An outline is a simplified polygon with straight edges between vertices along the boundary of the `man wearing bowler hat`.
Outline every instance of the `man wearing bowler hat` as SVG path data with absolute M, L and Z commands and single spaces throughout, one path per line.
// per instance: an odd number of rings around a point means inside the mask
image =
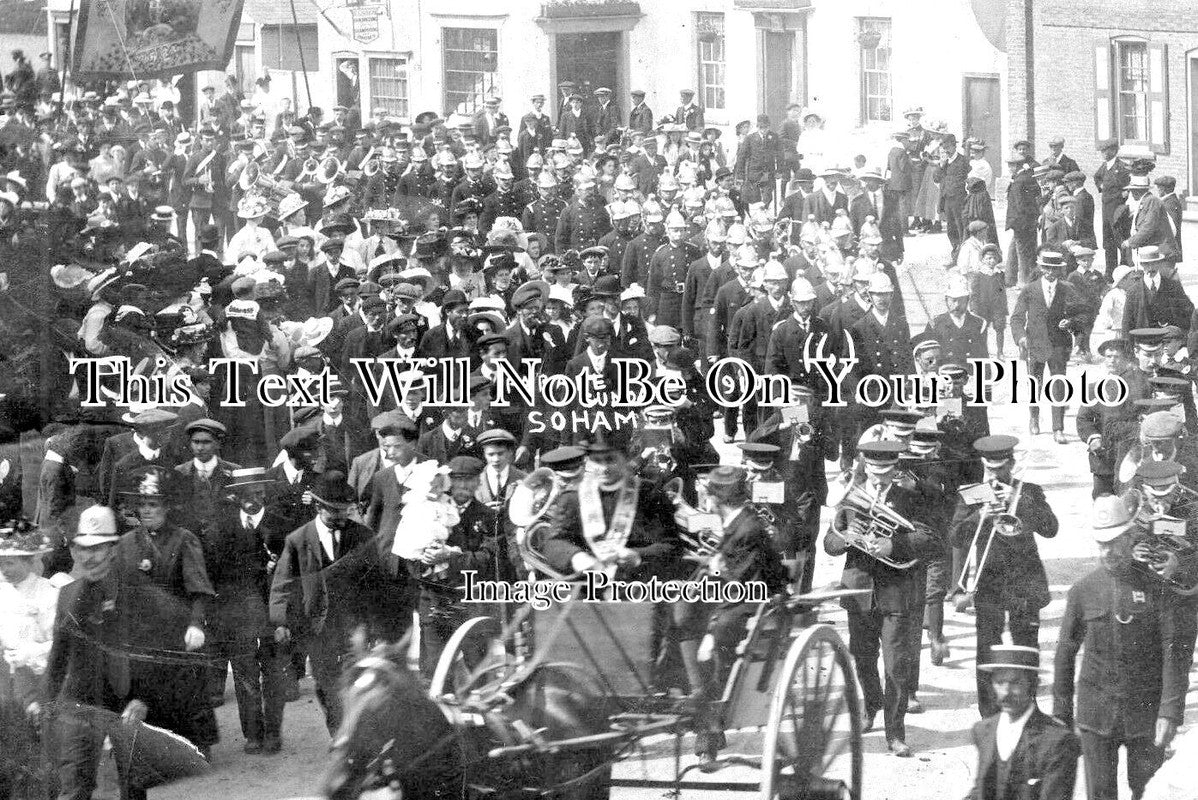
M 343 712 L 339 683 L 343 660 L 350 650 L 350 634 L 369 622 L 368 610 L 382 616 L 384 608 L 370 609 L 373 585 L 380 580 L 372 530 L 349 520 L 349 510 L 356 500 L 342 472 L 332 471 L 321 474 L 310 488 L 316 518 L 289 534 L 274 572 L 269 601 L 269 618 L 277 645 L 286 645 L 294 638 L 306 643 L 316 690 L 330 736 L 339 728 Z M 400 574 L 392 601 L 395 624 L 405 626 L 403 608 L 407 600 L 406 575 Z
M 1193 599 L 1179 595 L 1157 577 L 1132 567 L 1137 510 L 1119 496 L 1098 497 L 1091 512 L 1092 530 L 1102 564 L 1078 580 L 1068 592 L 1054 665 L 1053 716 L 1079 730 L 1089 800 L 1112 800 L 1118 796 L 1119 750 L 1126 749 L 1127 781 L 1133 797 L 1141 797 L 1146 784 L 1163 761 L 1178 726 L 1182 723 L 1198 621 Z M 1085 647 L 1079 676 L 1076 665 L 1078 651 Z
M 280 751 L 282 714 L 286 699 L 286 650 L 275 642 L 268 617 L 267 602 L 272 574 L 276 564 L 265 545 L 265 533 L 272 522 L 266 506 L 266 490 L 271 481 L 262 467 L 232 468 L 224 487 L 233 503 L 226 503 L 220 510 L 220 524 L 216 534 L 207 545 L 209 571 L 216 593 L 210 616 L 214 642 L 222 663 L 231 662 L 240 723 L 245 742 L 242 749 L 249 754 L 272 754 Z M 220 689 L 223 693 L 224 673 L 222 669 Z
M 1077 736 L 1058 720 L 1042 712 L 1035 701 L 1040 681 L 1039 653 L 1036 647 L 996 644 L 989 648 L 979 669 L 985 674 L 997 701 L 1000 711 L 974 724 L 972 731 L 973 742 L 978 751 L 978 764 L 969 800 L 995 800 L 1022 795 L 1023 787 L 1031 789 L 1038 800 L 1069 800 L 1073 798 L 1080 747 Z
M 1081 330 L 1084 326 L 1086 313 L 1084 301 L 1071 284 L 1061 280 L 1066 266 L 1065 255 L 1057 250 L 1045 248 L 1036 257 L 1041 277 L 1022 288 L 1010 317 L 1011 333 L 1032 378 L 1043 381 L 1045 370 L 1051 376 L 1064 375 L 1073 344 L 1072 332 Z M 1060 445 L 1068 442 L 1064 429 L 1065 404 L 1052 406 L 1052 423 L 1054 440 Z M 1029 432 L 1033 437 L 1040 434 L 1039 409 L 1037 405 L 1029 405 Z
M 1114 226 L 1116 212 L 1123 203 L 1124 191 L 1130 182 L 1131 176 L 1129 169 L 1118 157 L 1119 143 L 1115 138 L 1100 142 L 1096 149 L 1102 154 L 1103 164 L 1094 172 L 1093 179 L 1101 197 L 1102 241 L 1105 258 L 1105 269 L 1109 279 L 1115 267 L 1121 263 L 1120 248 L 1122 237 L 1118 235 Z

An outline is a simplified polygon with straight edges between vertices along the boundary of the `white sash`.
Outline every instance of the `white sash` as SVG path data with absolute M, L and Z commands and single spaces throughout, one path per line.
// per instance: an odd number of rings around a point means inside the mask
M 583 534 L 593 554 L 606 567 L 612 567 L 619 552 L 626 546 L 635 517 L 639 491 L 639 481 L 627 478 L 621 485 L 610 527 L 605 523 L 599 487 L 599 480 L 596 476 L 586 475 L 579 486 L 579 503 Z

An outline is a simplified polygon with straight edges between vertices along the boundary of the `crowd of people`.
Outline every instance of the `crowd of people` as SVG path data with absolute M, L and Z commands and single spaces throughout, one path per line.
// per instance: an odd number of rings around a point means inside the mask
M 884 164 L 837 162 L 816 110 L 793 106 L 777 134 L 768 115 L 741 124 L 728 153 L 688 89 L 673 114 L 657 119 L 636 90 L 625 117 L 602 86 L 586 99 L 565 81 L 555 115 L 537 93 L 514 129 L 493 96 L 469 119 L 419 113 L 410 125 L 341 107 L 268 117 L 230 81 L 224 94 L 205 86 L 197 120 L 181 120 L 168 82 L 78 93 L 1 94 L 0 252 L 14 284 L 46 270 L 54 294 L 41 385 L 49 409 L 34 496 L 22 491 L 21 458 L 0 460 L 0 568 L 0 638 L 5 668 L 0 796 L 91 798 L 106 732 L 138 719 L 183 735 L 209 757 L 230 668 L 244 751 L 265 757 L 284 749 L 286 704 L 310 675 L 331 735 L 343 720 L 338 682 L 354 636 L 396 643 L 418 626 L 422 669 L 431 670 L 454 629 L 480 609 L 461 602 L 464 571 L 494 581 L 610 569 L 627 579 L 691 576 L 697 561 L 722 580 L 763 580 L 774 593 L 810 591 L 817 546 L 844 560 L 843 587 L 871 591 L 846 599 L 849 641 L 864 692 L 866 731 L 881 713 L 889 751 L 910 757 L 904 717 L 921 711 L 919 657 L 926 629 L 933 666 L 946 662 L 945 602 L 973 609 L 977 628 L 978 800 L 1010 796 L 1039 782 L 1038 798 L 1070 798 L 1080 752 L 1091 798 L 1115 798 L 1117 751 L 1126 746 L 1132 794 L 1142 794 L 1182 721 L 1198 613 L 1186 590 L 1198 586 L 1193 494 L 1192 304 L 1177 279 L 1179 210 L 1172 177 L 1147 181 L 1154 163 L 1109 142 L 1095 178 L 1100 211 L 1059 138 L 1042 164 L 1024 141 L 1010 155 L 1005 227 L 1014 233 L 1004 265 L 992 203 L 995 181 L 982 141 L 959 139 L 910 108 Z M 1017 475 L 1015 437 L 991 435 L 987 407 L 969 404 L 971 359 L 1003 354 L 1006 327 L 1033 375 L 1099 356 L 1130 388 L 1124 403 L 1079 411 L 1076 433 L 1089 447 L 1101 565 L 1071 587 L 1055 663 L 1052 718 L 1037 708 L 1040 614 L 1051 598 L 1035 539 L 1058 533 L 1050 492 Z M 702 704 L 744 633 L 744 607 L 678 603 L 662 612 L 660 646 L 676 648 L 683 669 L 658 680 Z M 542 394 L 492 403 L 505 374 L 535 360 L 543 375 L 592 376 L 602 392 L 617 388 L 619 359 L 643 358 L 650 382 L 678 385 L 674 404 L 636 409 L 633 421 L 581 400 L 563 410 Z M 829 387 L 808 354 L 856 355 L 846 394 L 867 376 L 941 376 L 950 391 L 896 408 L 824 407 Z M 904 239 L 942 226 L 950 241 L 943 307 L 920 332 L 910 326 L 901 291 Z M 786 405 L 718 404 L 704 377 L 723 357 L 741 358 L 756 374 L 786 376 Z M 535 542 L 508 511 L 514 493 L 537 480 L 557 487 Z M 714 554 L 689 551 L 686 522 L 696 508 L 720 515 Z M 463 359 L 469 371 L 448 381 L 423 359 Z M 697 743 L 700 758 L 715 759 L 721 737 L 707 730 Z M 289 402 L 276 404 L 254 390 L 271 378 Z M 716 440 L 739 448 L 741 464 L 721 464 Z M 157 378 L 187 390 L 176 398 L 147 390 Z M 1062 405 L 1051 413 L 1055 441 L 1067 443 Z M 81 358 L 98 365 L 95 385 L 69 364 Z M 130 796 L 146 791 L 121 773 Z M 821 510 L 835 509 L 821 537 Z M 386 376 L 395 392 L 371 391 Z

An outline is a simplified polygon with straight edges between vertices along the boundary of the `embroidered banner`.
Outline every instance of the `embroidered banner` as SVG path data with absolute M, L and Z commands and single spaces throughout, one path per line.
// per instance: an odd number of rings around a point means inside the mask
M 242 0 L 94 0 L 79 4 L 79 16 L 75 37 L 72 76 L 84 80 L 100 78 L 138 79 L 169 76 L 199 70 L 224 70 L 229 62 L 242 11 Z

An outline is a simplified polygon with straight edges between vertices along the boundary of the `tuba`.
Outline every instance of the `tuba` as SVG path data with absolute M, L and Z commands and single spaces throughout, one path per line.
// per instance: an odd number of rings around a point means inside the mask
M 300 184 L 313 179 L 316 177 L 320 164 L 319 160 L 315 156 L 307 158 L 302 167 L 301 172 L 297 175 L 295 183 Z
M 261 171 L 259 164 L 255 161 L 250 161 L 242 171 L 238 181 L 239 187 L 244 191 L 248 191 L 257 184 Z
M 915 530 L 915 525 L 892 509 L 884 504 L 875 503 L 861 486 L 856 485 L 849 488 L 836 510 L 832 523 L 832 529 L 839 534 L 847 532 L 852 522 L 858 518 L 864 519 L 867 524 L 867 535 L 877 538 L 890 539 L 896 533 L 902 531 L 911 532 Z M 892 568 L 903 570 L 911 568 L 918 563 L 918 558 L 902 562 L 866 549 L 857 541 L 849 540 L 850 545 Z
M 540 467 L 528 474 L 513 491 L 508 503 L 507 516 L 516 528 L 516 541 L 518 550 L 525 563 L 530 569 L 556 579 L 563 578 L 541 555 L 539 545 L 550 527 L 546 515 L 562 491 L 562 483 L 554 471 L 546 467 Z
M 319 162 L 319 166 L 316 173 L 316 180 L 321 183 L 327 185 L 333 185 L 345 172 L 345 166 L 334 156 L 330 156 Z
M 362 168 L 362 175 L 367 178 L 370 178 L 379 173 L 382 167 L 379 159 L 372 159 L 365 163 Z
M 1014 537 L 1023 533 L 1023 524 L 1015 515 L 1022 494 L 1023 482 L 1015 478 L 1015 484 L 1006 509 L 1000 513 L 988 508 L 980 511 L 976 529 L 965 559 L 965 565 L 957 587 L 966 594 L 971 595 L 975 593 L 988 560 L 989 555 L 996 536 Z M 990 533 L 980 554 L 981 539 L 987 520 L 992 522 Z

